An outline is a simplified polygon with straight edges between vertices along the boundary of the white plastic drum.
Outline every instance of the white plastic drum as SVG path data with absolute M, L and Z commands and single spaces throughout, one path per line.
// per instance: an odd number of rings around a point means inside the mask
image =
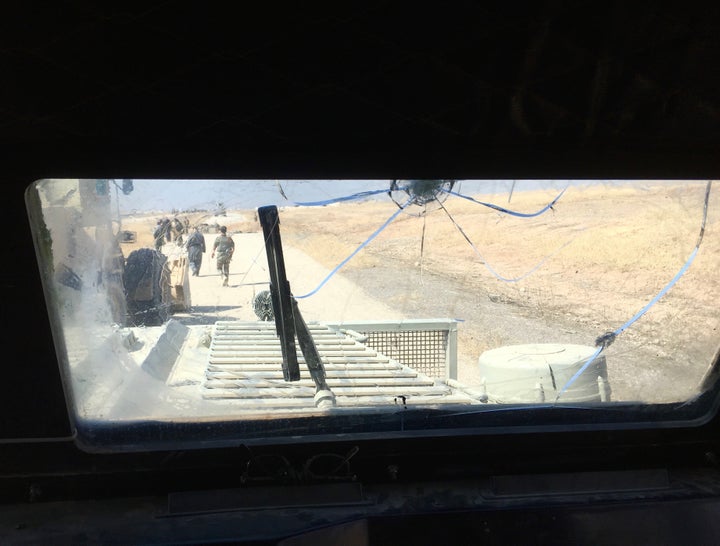
M 479 359 L 480 372 L 489 400 L 501 403 L 531 403 L 555 401 L 558 393 L 572 376 L 582 367 L 595 352 L 596 348 L 591 346 L 564 344 L 526 344 L 502 347 L 484 352 Z M 607 367 L 605 357 L 601 354 L 590 365 L 560 397 L 558 402 L 595 402 L 610 401 L 610 388 L 607 376 Z

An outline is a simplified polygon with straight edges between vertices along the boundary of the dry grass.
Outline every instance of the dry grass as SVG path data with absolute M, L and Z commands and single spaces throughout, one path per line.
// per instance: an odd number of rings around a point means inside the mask
M 702 214 L 704 187 L 703 183 L 671 187 L 646 185 L 641 189 L 622 187 L 571 188 L 555 206 L 555 211 L 530 219 L 511 217 L 458 198 L 449 198 L 444 206 L 475 246 L 474 251 L 442 209 L 434 211 L 425 218 L 425 237 L 422 258 L 420 253 L 423 218 L 402 214 L 345 267 L 361 269 L 391 260 L 412 269 L 422 260 L 422 268 L 458 279 L 471 289 L 480 289 L 535 310 L 538 315 L 564 313 L 600 323 L 621 325 L 660 291 L 686 261 L 697 240 Z M 302 249 L 328 267 L 334 266 L 356 248 L 397 209 L 389 202 L 367 202 L 319 208 L 294 208 L 283 211 L 283 239 Z M 713 299 L 720 294 L 720 281 L 715 274 L 720 247 L 717 220 L 720 216 L 720 197 L 712 193 L 707 226 L 701 250 L 688 273 L 649 315 L 648 328 L 670 321 L 696 332 L 716 327 L 718 321 Z M 537 210 L 555 197 L 555 192 L 516 192 L 511 203 L 514 210 Z M 547 260 L 537 271 L 518 283 L 499 282 L 482 261 L 507 278 L 525 274 L 543 260 Z M 498 202 L 498 196 L 476 196 L 484 200 Z
M 474 250 L 441 208 L 423 218 L 403 213 L 345 266 L 348 271 L 386 264 L 390 260 L 402 267 L 417 268 L 421 262 L 423 270 L 449 276 L 467 284 L 469 288 L 483 288 L 500 298 L 522 303 L 544 313 L 573 309 L 581 317 L 589 306 L 600 311 L 604 321 L 622 321 L 640 308 L 668 282 L 687 259 L 697 239 L 702 210 L 703 185 L 645 186 L 641 189 L 622 187 L 570 188 L 552 211 L 531 220 L 508 216 L 453 196 L 445 202 L 445 208 L 475 246 Z M 330 269 L 352 253 L 372 233 L 398 209 L 390 201 L 373 201 L 321 207 L 292 207 L 281 210 L 283 241 L 305 252 Z M 689 272 L 666 298 L 693 307 L 695 316 L 715 320 L 714 306 L 709 297 L 720 293 L 720 281 L 715 273 L 720 247 L 717 222 L 720 199 L 712 193 L 706 232 L 701 250 Z M 126 254 L 141 246 L 151 246 L 156 215 L 125 220 L 123 228 L 138 231 L 138 243 L 122 245 Z M 515 192 L 511 205 L 514 210 L 539 210 L 556 195 L 555 191 Z M 241 219 L 231 212 L 225 222 L 230 232 L 259 232 L 253 211 L 240 211 Z M 485 266 L 510 279 L 526 274 L 545 259 L 544 265 L 518 283 L 501 283 Z M 475 197 L 507 206 L 495 195 Z M 198 213 L 189 217 L 192 224 L 209 221 Z M 421 254 L 423 221 L 426 233 Z M 215 233 L 206 235 L 209 244 Z
M 616 187 L 571 188 L 555 206 L 555 210 L 531 219 L 515 218 L 452 196 L 443 205 L 478 250 L 474 251 L 442 208 L 420 217 L 403 213 L 342 268 L 363 290 L 403 313 L 424 306 L 422 286 L 404 291 L 380 290 L 380 285 L 396 282 L 400 276 L 421 285 L 422 273 L 451 281 L 459 294 L 452 303 L 458 307 L 478 307 L 489 300 L 503 306 L 503 313 L 519 313 L 536 321 L 583 333 L 584 342 L 621 325 L 651 300 L 676 274 L 695 246 L 702 216 L 704 184 L 644 185 L 640 188 Z M 685 381 L 692 385 L 716 351 L 720 322 L 715 302 L 720 296 L 720 281 L 716 273 L 720 251 L 720 188 L 716 188 L 710 199 L 706 231 L 700 251 L 690 269 L 667 295 L 622 336 L 645 351 L 634 355 L 639 367 L 626 369 L 628 349 L 614 345 L 613 384 L 627 396 L 652 398 L 646 378 L 658 373 L 665 385 Z M 394 203 L 385 200 L 317 207 L 288 207 L 280 210 L 283 242 L 306 253 L 329 269 L 342 262 L 398 209 Z M 499 318 L 482 329 L 468 323 L 459 332 L 460 358 L 466 370 L 474 370 L 477 356 L 486 350 L 517 341 L 522 337 Z M 515 192 L 510 207 L 522 211 L 538 210 L 555 197 L 555 191 Z M 156 216 L 126 219 L 124 227 L 138 231 L 137 245 L 122 245 L 127 255 L 136 246 L 152 246 L 152 230 Z M 223 221 L 231 232 L 260 232 L 253 211 L 228 211 L 229 218 Z M 535 272 L 518 282 L 501 282 L 487 268 L 488 264 L 506 278 L 525 274 L 543 260 L 547 260 Z M 507 195 L 479 195 L 478 199 L 507 205 Z M 665 359 L 661 367 L 642 367 L 645 357 Z M 691 365 L 696 367 L 690 380 L 683 377 Z M 443 288 L 436 286 L 434 294 L 443 294 Z M 663 366 L 674 366 L 671 376 Z M 205 235 L 209 245 L 215 235 Z M 636 379 L 641 370 L 645 379 Z

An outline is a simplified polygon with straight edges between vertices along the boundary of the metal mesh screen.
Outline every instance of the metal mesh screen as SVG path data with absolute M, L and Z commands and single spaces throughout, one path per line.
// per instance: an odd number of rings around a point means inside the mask
M 395 331 L 391 332 L 383 331 L 360 332 L 367 337 L 366 345 L 383 354 L 432 378 L 445 378 L 447 374 L 447 354 L 448 330 L 427 330 L 425 331 Z

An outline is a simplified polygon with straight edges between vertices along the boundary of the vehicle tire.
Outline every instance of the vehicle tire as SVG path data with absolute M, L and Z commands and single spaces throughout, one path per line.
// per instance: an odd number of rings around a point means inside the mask
M 265 290 L 258 293 L 253 300 L 253 310 L 258 318 L 263 321 L 269 321 L 274 320 L 274 311 L 273 311 L 271 294 L 269 290 Z

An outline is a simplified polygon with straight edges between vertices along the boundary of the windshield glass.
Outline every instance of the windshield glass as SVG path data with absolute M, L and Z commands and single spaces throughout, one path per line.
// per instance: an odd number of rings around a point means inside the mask
M 77 427 L 87 423 L 262 421 L 266 426 L 295 417 L 393 414 L 413 408 L 464 413 L 513 405 L 525 407 L 649 405 L 689 401 L 700 393 L 718 350 L 719 240 L 717 191 L 709 181 L 280 180 L 101 180 L 49 179 L 36 182 L 27 191 L 27 204 L 68 399 Z

